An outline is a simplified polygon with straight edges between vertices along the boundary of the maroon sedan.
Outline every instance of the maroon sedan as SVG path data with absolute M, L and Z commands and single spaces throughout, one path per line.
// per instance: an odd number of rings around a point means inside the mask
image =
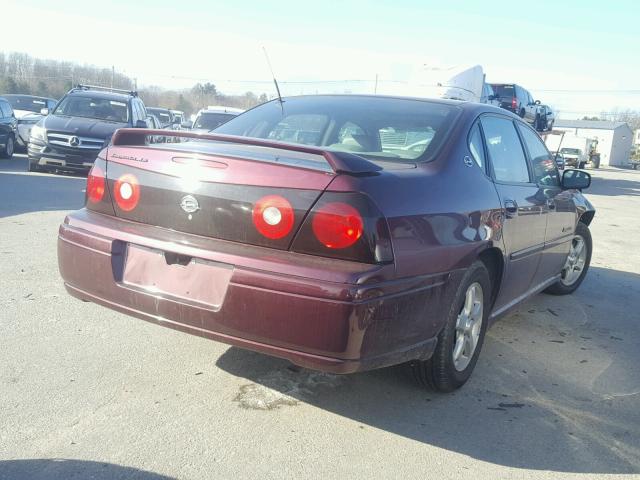
M 69 215 L 60 227 L 58 249 L 60 271 L 70 294 L 155 323 L 287 359 L 301 366 L 330 372 L 347 373 L 407 362 L 420 382 L 444 392 L 460 387 L 469 377 L 477 360 L 488 325 L 538 291 L 564 295 L 575 290 L 586 275 L 592 251 L 588 226 L 596 212 L 579 191 L 591 184 L 588 173 L 566 169 L 562 176 L 538 134 L 516 116 L 498 108 L 480 104 L 374 96 L 304 96 L 269 102 L 242 114 L 208 135 L 172 131 L 183 143 L 149 144 L 148 139 L 167 132 L 132 129 L 118 130 L 110 146 L 102 151 L 88 177 L 86 208 Z

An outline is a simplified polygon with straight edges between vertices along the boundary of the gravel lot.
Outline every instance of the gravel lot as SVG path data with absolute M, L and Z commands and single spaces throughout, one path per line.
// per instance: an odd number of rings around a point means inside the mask
M 598 170 L 588 196 L 598 210 L 592 227 L 595 249 L 590 273 L 577 293 L 568 297 L 537 296 L 491 329 L 472 380 L 456 394 L 440 395 L 420 390 L 396 368 L 342 377 L 295 369 L 285 362 L 149 324 L 67 296 L 59 277 L 56 256 L 57 229 L 66 211 L 82 207 L 84 178 L 26 173 L 27 161 L 22 155 L 0 164 L 0 479 L 72 479 L 353 478 L 600 478 L 603 474 L 640 475 L 640 171 Z

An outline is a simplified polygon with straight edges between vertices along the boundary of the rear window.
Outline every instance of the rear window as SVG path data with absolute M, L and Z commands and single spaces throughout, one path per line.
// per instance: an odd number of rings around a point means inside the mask
M 515 85 L 492 85 L 495 94 L 501 97 L 515 97 L 516 95 Z
M 47 99 L 23 95 L 8 95 L 4 97 L 10 103 L 14 110 L 21 110 L 28 111 L 36 113 L 40 113 L 41 109 L 47 108 Z
M 276 100 L 260 105 L 214 130 L 219 133 L 277 140 L 283 142 L 324 147 L 330 150 L 349 152 L 374 160 L 412 161 L 429 161 L 442 143 L 460 111 L 456 106 L 440 103 L 399 98 L 359 96 L 311 96 L 286 98 L 282 105 Z
M 225 123 L 237 115 L 225 113 L 209 113 L 203 112 L 197 116 L 193 124 L 193 128 L 198 129 L 203 129 L 212 130 Z

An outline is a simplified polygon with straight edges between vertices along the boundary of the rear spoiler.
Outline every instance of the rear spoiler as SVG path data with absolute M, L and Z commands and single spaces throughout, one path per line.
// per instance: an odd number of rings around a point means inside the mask
M 147 136 L 162 136 L 174 138 L 186 138 L 200 140 L 206 140 L 246 145 L 265 147 L 289 151 L 320 155 L 324 157 L 331 168 L 335 173 L 341 173 L 353 175 L 362 175 L 371 174 L 382 170 L 382 167 L 359 156 L 348 152 L 337 152 L 318 147 L 286 143 L 270 140 L 239 136 L 210 133 L 205 134 L 178 130 L 165 130 L 130 128 L 124 128 L 116 131 L 111 140 L 111 146 L 147 146 Z

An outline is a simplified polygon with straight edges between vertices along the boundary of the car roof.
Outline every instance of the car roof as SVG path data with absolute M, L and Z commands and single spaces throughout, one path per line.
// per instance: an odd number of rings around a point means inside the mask
M 33 98 L 41 100 L 50 100 L 56 102 L 56 100 L 52 98 L 34 95 L 24 94 L 2 94 L 0 97 L 9 98 L 20 97 L 29 98 Z
M 167 112 L 171 112 L 169 109 L 160 107 L 146 107 L 147 110 L 158 111 Z
M 419 97 L 392 95 L 362 94 L 321 94 L 319 95 L 304 95 L 284 97 L 283 100 L 291 99 L 314 98 L 356 98 L 385 99 L 407 100 L 446 105 L 457 107 L 464 111 L 468 111 L 474 113 L 490 112 L 503 114 L 509 116 L 521 118 L 509 111 L 492 105 L 475 102 L 436 98 Z M 269 102 L 278 102 L 277 98 Z
M 239 114 L 244 112 L 245 110 L 233 107 L 229 107 L 221 105 L 209 106 L 200 110 L 198 113 L 200 114 L 205 113 L 218 113 Z
M 80 96 L 96 98 L 100 98 L 123 101 L 126 102 L 133 97 L 133 95 L 121 93 L 113 92 L 108 92 L 96 90 L 86 89 L 75 89 L 70 91 L 67 95 L 74 96 Z

